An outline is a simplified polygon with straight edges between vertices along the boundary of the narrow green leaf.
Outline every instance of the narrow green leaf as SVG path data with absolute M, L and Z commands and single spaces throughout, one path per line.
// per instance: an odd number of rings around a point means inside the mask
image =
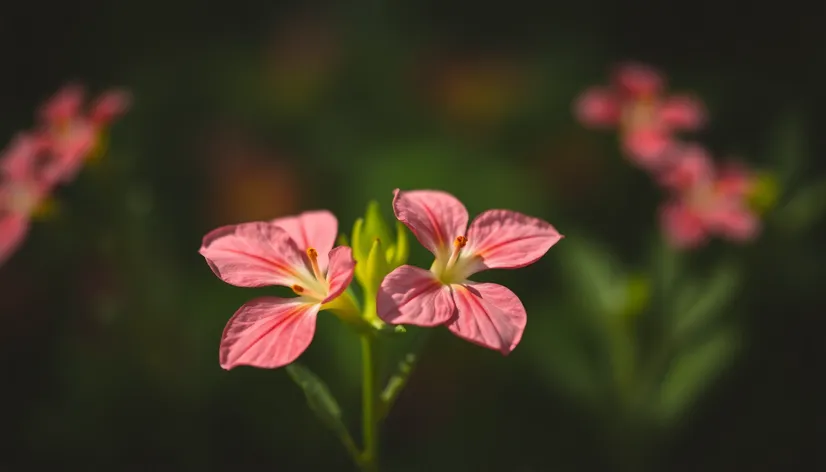
M 626 277 L 612 256 L 607 250 L 595 243 L 580 237 L 567 237 L 566 241 L 565 250 L 557 254 L 566 274 L 566 278 L 571 284 L 578 301 L 586 308 L 602 316 L 614 314 L 622 311 L 627 293 Z
M 727 307 L 734 299 L 739 287 L 740 274 L 736 267 L 731 264 L 723 263 L 716 270 L 712 276 L 701 283 L 696 280 L 686 282 L 682 284 L 673 301 L 672 308 L 673 321 L 672 326 L 672 335 L 677 342 L 682 342 L 711 323 L 716 317 L 724 312 Z
M 664 376 L 659 392 L 659 401 L 655 403 L 655 414 L 662 422 L 672 422 L 678 420 L 706 389 L 730 364 L 738 347 L 738 338 L 735 331 L 731 329 L 721 329 L 712 334 L 704 342 L 694 345 L 675 356 Z
M 536 310 L 531 332 L 527 333 L 523 341 L 524 348 L 531 354 L 526 358 L 550 389 L 562 392 L 571 398 L 590 407 L 597 405 L 600 401 L 603 383 L 599 378 L 599 373 L 590 356 L 593 352 L 589 337 L 583 333 L 583 323 L 576 310 L 553 304 L 542 310 Z
M 790 198 L 786 204 L 781 206 L 776 212 L 776 220 L 780 227 L 788 233 L 798 233 L 804 231 L 809 228 L 819 220 L 826 216 L 826 180 L 821 180 L 808 185 L 795 192 Z
M 340 434 L 348 432 L 342 421 L 342 412 L 338 403 L 323 380 L 322 380 L 309 369 L 297 363 L 293 363 L 286 367 L 287 372 L 296 384 L 303 390 L 310 408 L 325 425 L 332 430 Z
M 779 176 L 781 189 L 787 187 L 792 177 L 806 167 L 809 153 L 805 123 L 800 113 L 795 110 L 790 110 L 780 116 L 770 132 L 767 147 L 769 154 L 767 161 L 773 165 Z

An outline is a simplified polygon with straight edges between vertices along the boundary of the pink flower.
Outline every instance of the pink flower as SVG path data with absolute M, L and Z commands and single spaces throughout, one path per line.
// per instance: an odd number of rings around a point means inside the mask
M 429 190 L 403 192 L 396 188 L 393 204 L 396 217 L 412 231 L 422 245 L 436 256 L 429 271 L 408 265 L 400 266 L 384 278 L 377 297 L 377 315 L 388 323 L 417 325 L 429 327 L 444 324 L 456 335 L 473 343 L 508 354 L 520 342 L 526 322 L 526 311 L 517 296 L 504 286 L 491 283 L 477 283 L 467 279 L 473 274 L 487 269 L 504 268 L 518 268 L 533 264 L 563 237 L 547 222 L 512 211 L 502 210 L 489 210 L 478 215 L 468 228 L 468 212 L 459 200 L 445 192 Z
M 50 183 L 41 177 L 38 159 L 43 151 L 42 143 L 33 136 L 21 133 L 13 141 L 10 146 L 0 157 L 0 264 L 4 263 L 22 244 L 28 232 L 30 218 L 35 210 L 50 192 L 51 188 Z
M 658 170 L 666 153 L 673 142 L 673 133 L 698 129 L 705 123 L 705 109 L 697 99 L 687 95 L 664 96 L 665 78 L 654 69 L 637 63 L 627 63 L 616 68 L 612 75 L 612 85 L 608 87 L 594 87 L 585 91 L 575 102 L 575 114 L 582 124 L 593 127 L 618 127 L 625 152 L 634 163 L 648 170 Z
M 268 222 L 254 222 L 219 228 L 205 235 L 200 251 L 216 275 L 225 282 L 241 287 L 283 286 L 291 288 L 298 296 L 293 298 L 261 297 L 244 304 L 229 321 L 224 330 L 220 346 L 220 365 L 228 370 L 240 365 L 247 365 L 263 368 L 276 368 L 293 362 L 309 345 L 314 335 L 317 314 L 343 293 L 352 279 L 355 264 L 350 247 L 333 247 L 337 233 L 337 219 L 328 211 L 311 211 L 292 217 L 281 218 Z
M 685 145 L 675 150 L 674 165 L 659 177 L 660 183 L 675 194 L 661 209 L 661 220 L 666 236 L 673 245 L 680 248 L 694 248 L 706 242 L 709 236 L 716 234 L 733 241 L 746 241 L 754 238 L 760 230 L 759 218 L 748 206 L 747 197 L 752 180 L 746 169 L 740 166 L 732 166 L 716 170 L 710 157 L 704 149 L 697 145 Z
M 42 138 L 50 144 L 54 158 L 47 170 L 48 176 L 58 182 L 66 182 L 74 178 L 87 157 L 91 155 L 100 141 L 101 135 L 107 126 L 116 118 L 126 111 L 130 103 L 130 96 L 126 91 L 112 90 L 101 95 L 88 110 L 84 109 L 84 91 L 82 87 L 73 84 L 65 87 L 52 97 L 40 110 L 40 117 L 43 124 Z

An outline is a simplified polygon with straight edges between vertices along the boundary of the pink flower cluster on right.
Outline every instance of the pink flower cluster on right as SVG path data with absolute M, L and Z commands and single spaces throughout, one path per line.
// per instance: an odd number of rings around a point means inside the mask
M 0 155 L 0 264 L 4 263 L 20 246 L 28 233 L 30 219 L 45 202 L 57 186 L 73 180 L 85 161 L 100 146 L 101 135 L 108 125 L 129 107 L 130 97 L 126 92 L 115 90 L 103 94 L 86 110 L 84 89 L 76 85 L 69 85 L 59 91 L 39 111 L 39 122 L 36 129 L 18 133 L 7 148 Z
M 583 125 L 595 128 L 615 128 L 619 134 L 623 151 L 629 161 L 648 173 L 669 194 L 660 211 L 661 226 L 668 241 L 675 247 L 686 249 L 699 247 L 708 241 L 711 236 L 718 236 L 732 241 L 741 242 L 753 239 L 759 232 L 760 220 L 747 203 L 755 177 L 744 165 L 717 165 L 706 150 L 698 144 L 682 142 L 678 133 L 699 130 L 707 121 L 705 106 L 695 96 L 684 94 L 669 95 L 665 93 L 666 80 L 662 74 L 653 68 L 639 63 L 626 63 L 614 68 L 610 87 L 600 86 L 589 88 L 576 100 L 574 110 L 576 116 Z

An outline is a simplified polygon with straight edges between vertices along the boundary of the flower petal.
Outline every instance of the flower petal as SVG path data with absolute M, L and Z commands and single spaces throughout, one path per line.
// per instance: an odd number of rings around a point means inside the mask
M 701 101 L 694 97 L 686 95 L 673 95 L 662 102 L 659 106 L 657 112 L 657 118 L 663 125 L 671 129 L 688 130 L 694 130 L 698 129 L 704 125 L 706 120 L 706 111 Z
M 593 87 L 585 91 L 576 101 L 574 107 L 574 113 L 577 119 L 584 125 L 596 127 L 603 127 L 615 125 L 618 123 L 621 113 L 621 106 L 618 98 L 613 91 L 606 88 L 598 87 Z
M 553 226 L 543 220 L 508 210 L 488 210 L 478 215 L 471 224 L 468 233 L 468 241 L 463 253 L 480 257 L 482 262 L 474 264 L 480 270 L 498 268 L 520 268 L 534 263 L 562 238 Z
M 669 156 L 667 152 L 673 143 L 671 136 L 663 129 L 658 126 L 647 126 L 636 128 L 626 133 L 623 137 L 622 143 L 625 151 L 631 161 L 642 168 L 648 170 L 656 170 L 667 164 Z
M 658 93 L 662 90 L 664 83 L 664 78 L 658 71 L 651 67 L 646 65 L 634 62 L 627 62 L 616 67 L 613 73 L 613 80 L 616 86 L 624 93 L 631 97 L 637 98 L 654 95 Z
M 69 84 L 61 89 L 44 104 L 40 110 L 40 115 L 48 124 L 58 124 L 62 121 L 70 119 L 76 116 L 80 113 L 84 98 L 85 92 L 83 87 L 77 84 Z
M 754 183 L 754 177 L 744 164 L 735 162 L 731 162 L 719 167 L 715 184 L 715 189 L 718 193 L 727 198 L 742 198 L 748 195 Z
M 509 354 L 520 342 L 527 321 L 525 309 L 518 297 L 504 286 L 490 283 L 469 283 L 453 286 L 454 299 L 458 311 L 457 315 L 447 326 L 449 330 L 459 337 L 481 346 L 500 351 L 504 355 Z
M 704 220 L 702 216 L 693 211 L 687 206 L 679 202 L 671 202 L 663 206 L 660 212 L 660 216 L 662 228 L 669 243 L 675 247 L 685 249 L 694 248 L 703 244 L 707 239 L 707 229 Z
M 113 120 L 126 112 L 131 104 L 131 94 L 125 90 L 110 90 L 98 97 L 91 109 L 89 115 L 89 119 L 97 125 L 107 125 Z
M 715 209 L 707 215 L 707 224 L 714 230 L 729 240 L 741 242 L 754 239 L 760 231 L 760 220 L 754 213 L 738 205 L 731 204 L 724 207 Z
M 279 227 L 267 222 L 254 222 L 218 228 L 205 236 L 199 253 L 204 256 L 214 273 L 224 281 L 230 284 L 243 287 L 257 287 L 273 285 L 292 286 L 296 282 L 296 277 L 307 271 L 304 261 L 304 257 L 286 231 Z
M 378 316 L 387 323 L 400 324 L 408 324 L 429 327 L 446 323 L 454 316 L 456 308 L 451 293 L 450 287 L 436 280 L 432 273 L 423 269 L 407 265 L 403 265 L 397 268 L 385 277 L 379 289 L 376 302 Z
M 437 257 L 447 257 L 452 249 L 452 243 L 457 236 L 464 236 L 469 219 L 467 210 L 462 203 L 451 194 L 441 191 L 429 190 L 401 191 L 397 188 L 394 192 L 393 208 L 396 217 L 412 231 L 422 245 L 432 252 Z
M 325 210 L 306 211 L 296 216 L 291 216 L 274 219 L 270 222 L 286 230 L 297 246 L 302 252 L 311 247 L 317 250 L 319 267 L 323 272 L 328 264 L 328 254 L 334 246 L 337 235 L 337 218 L 330 212 Z
M 329 268 L 327 274 L 327 280 L 329 287 L 328 295 L 323 301 L 324 304 L 339 296 L 349 285 L 352 279 L 356 262 L 352 255 L 352 248 L 345 246 L 339 246 L 330 251 L 329 256 Z
M 320 305 L 316 303 L 306 303 L 300 298 L 287 299 L 272 297 L 261 297 L 246 303 L 231 318 L 225 328 L 220 342 L 219 357 L 221 367 L 228 370 L 241 365 L 246 365 L 262 368 L 277 368 L 293 362 L 309 345 L 315 333 L 316 318 Z
M 714 176 L 714 167 L 711 157 L 704 148 L 696 144 L 686 144 L 672 149 L 669 153 L 671 166 L 657 177 L 660 185 L 678 191 L 686 191 L 704 182 L 709 182 Z
M 24 241 L 28 230 L 29 224 L 27 219 L 21 216 L 13 214 L 7 214 L 0 217 L 0 264 L 4 264 L 20 247 Z

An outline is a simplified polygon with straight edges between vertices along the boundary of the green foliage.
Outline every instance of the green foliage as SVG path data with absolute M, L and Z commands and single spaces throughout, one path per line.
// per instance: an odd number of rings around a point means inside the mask
M 287 372 L 291 378 L 303 391 L 306 397 L 308 405 L 322 423 L 330 429 L 338 434 L 348 434 L 347 429 L 342 420 L 342 411 L 338 403 L 323 380 L 322 380 L 310 370 L 302 365 L 294 362 L 286 367 Z
M 715 330 L 703 340 L 695 344 L 683 347 L 673 358 L 664 375 L 657 399 L 653 404 L 654 415 L 664 424 L 671 424 L 681 419 L 700 396 L 730 364 L 736 354 L 739 344 L 737 331 L 730 327 Z

